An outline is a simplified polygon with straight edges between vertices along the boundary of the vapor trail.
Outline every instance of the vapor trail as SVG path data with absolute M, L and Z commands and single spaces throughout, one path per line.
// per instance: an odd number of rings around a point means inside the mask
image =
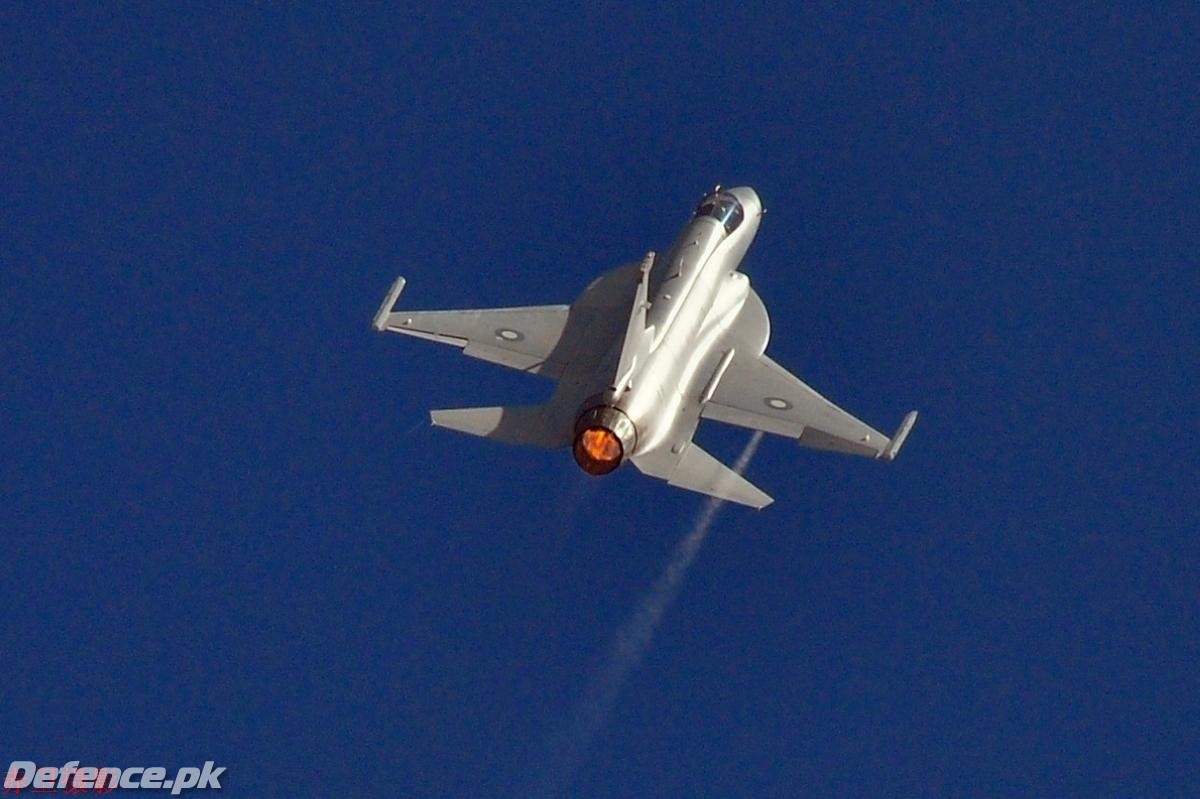
M 576 771 L 611 711 L 629 674 L 639 665 L 647 652 L 664 613 L 677 596 L 686 575 L 706 537 L 724 500 L 710 497 L 705 503 L 692 528 L 677 544 L 661 573 L 638 604 L 633 614 L 617 632 L 602 663 L 591 675 L 569 727 L 552 749 L 549 764 L 539 796 L 559 796 L 568 789 Z M 763 436 L 763 432 L 755 431 L 732 467 L 740 476 L 751 460 Z

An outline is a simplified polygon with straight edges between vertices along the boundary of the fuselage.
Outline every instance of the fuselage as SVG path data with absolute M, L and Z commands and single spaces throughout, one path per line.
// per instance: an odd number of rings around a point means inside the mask
M 637 431 L 636 451 L 625 455 L 643 454 L 668 443 L 674 420 L 689 397 L 698 396 L 711 376 L 698 370 L 702 363 L 712 363 L 712 350 L 722 344 L 723 337 L 749 296 L 749 279 L 737 270 L 758 230 L 762 212 L 761 201 L 751 188 L 744 187 L 715 191 L 702 200 L 696 212 L 669 249 L 655 259 L 650 284 L 651 301 L 646 323 L 655 329 L 647 357 L 635 368 L 628 388 L 608 401 L 631 420 Z

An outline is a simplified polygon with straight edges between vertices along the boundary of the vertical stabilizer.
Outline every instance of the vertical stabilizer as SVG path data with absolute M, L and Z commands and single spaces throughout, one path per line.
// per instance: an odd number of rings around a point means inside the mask
M 628 389 L 634 371 L 639 363 L 644 363 L 654 336 L 654 326 L 647 326 L 649 275 L 655 259 L 655 252 L 649 252 L 642 261 L 640 278 L 636 288 L 632 307 L 618 363 L 610 389 L 615 398 Z

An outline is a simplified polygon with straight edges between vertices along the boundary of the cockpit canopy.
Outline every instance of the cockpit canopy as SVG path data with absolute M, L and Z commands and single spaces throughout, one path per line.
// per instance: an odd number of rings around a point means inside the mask
M 740 203 L 732 194 L 724 193 L 718 193 L 706 197 L 696 211 L 693 218 L 712 217 L 723 225 L 727 233 L 731 233 L 740 225 L 744 218 L 744 212 Z

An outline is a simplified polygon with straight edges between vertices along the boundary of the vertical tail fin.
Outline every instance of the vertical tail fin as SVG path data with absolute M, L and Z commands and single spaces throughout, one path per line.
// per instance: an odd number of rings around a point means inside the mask
M 636 289 L 632 307 L 616 371 L 610 389 L 615 397 L 628 388 L 634 370 L 639 363 L 644 363 L 649 351 L 655 330 L 653 326 L 647 326 L 649 274 L 655 260 L 655 252 L 649 252 L 642 261 L 640 278 Z

